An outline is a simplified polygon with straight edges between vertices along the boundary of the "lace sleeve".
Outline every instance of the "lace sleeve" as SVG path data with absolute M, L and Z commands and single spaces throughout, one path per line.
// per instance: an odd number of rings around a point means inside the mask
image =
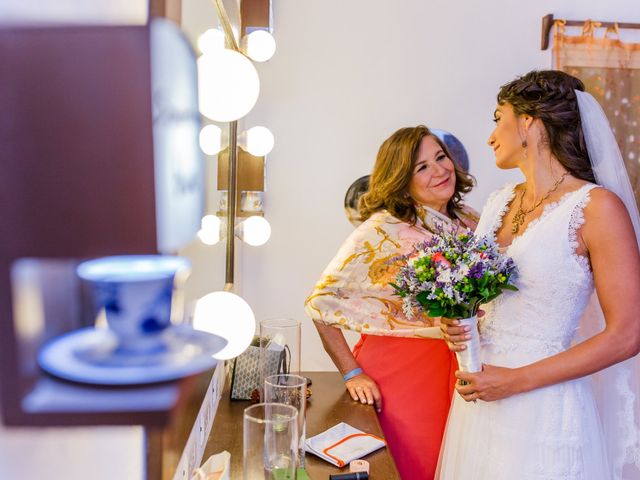
M 476 231 L 480 235 L 493 234 L 504 213 L 505 208 L 512 198 L 514 190 L 515 184 L 509 183 L 499 189 L 492 192 L 489 197 L 482 210 Z
M 574 207 L 570 216 L 568 231 L 568 236 L 570 251 L 576 261 L 586 272 L 591 270 L 589 258 L 586 256 L 578 254 L 577 250 L 581 246 L 578 238 L 579 232 L 585 222 L 584 213 L 584 209 L 590 201 L 590 192 L 594 186 L 589 188 Z

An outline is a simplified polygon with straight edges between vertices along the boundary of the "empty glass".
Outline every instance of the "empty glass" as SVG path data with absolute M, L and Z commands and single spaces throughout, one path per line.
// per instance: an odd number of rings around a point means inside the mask
M 244 410 L 243 430 L 243 480 L 256 480 L 260 479 L 269 480 L 292 480 L 296 478 L 296 472 L 298 449 L 298 424 L 297 420 L 298 410 L 293 406 L 276 403 L 261 403 L 249 407 Z
M 299 434 L 298 447 L 298 466 L 303 469 L 305 465 L 305 451 L 306 425 L 305 417 L 306 413 L 307 383 L 307 379 L 299 375 L 283 374 L 269 376 L 265 379 L 264 388 L 264 396 L 266 402 L 274 402 L 294 406 L 298 411 L 298 430 Z
M 261 398 L 264 402 L 263 386 L 265 378 L 271 375 L 280 374 L 299 374 L 301 357 L 301 325 L 300 321 L 288 318 L 263 319 L 260 323 L 260 346 L 259 369 L 259 381 Z

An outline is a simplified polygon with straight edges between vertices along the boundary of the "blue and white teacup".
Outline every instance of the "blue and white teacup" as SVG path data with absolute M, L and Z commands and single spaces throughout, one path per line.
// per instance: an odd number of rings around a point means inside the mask
M 93 286 L 94 302 L 98 312 L 104 311 L 108 327 L 117 336 L 120 352 L 143 353 L 163 348 L 162 332 L 171 325 L 172 307 L 175 297 L 176 286 L 186 279 L 190 271 L 190 262 L 183 257 L 160 255 L 125 255 L 98 258 L 81 263 L 77 268 L 78 276 Z

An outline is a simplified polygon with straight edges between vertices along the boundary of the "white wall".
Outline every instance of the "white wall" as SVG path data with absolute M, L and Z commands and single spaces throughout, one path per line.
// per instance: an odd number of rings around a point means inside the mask
M 283 316 L 303 319 L 303 369 L 333 369 L 302 306 L 313 285 L 351 228 L 344 215 L 342 204 L 345 191 L 354 179 L 370 172 L 379 144 L 397 128 L 421 123 L 453 132 L 466 145 L 479 186 L 468 197 L 468 203 L 480 210 L 489 193 L 506 181 L 520 178 L 515 172 L 498 172 L 485 141 L 494 125 L 491 121 L 498 86 L 534 68 L 551 68 L 551 51 L 540 51 L 541 16 L 551 12 L 558 18 L 640 22 L 640 10 L 636 0 L 580 0 L 523 2 L 504 0 L 467 1 L 297 0 L 273 0 L 274 34 L 279 48 L 271 61 L 257 66 L 261 80 L 261 94 L 257 105 L 244 122 L 246 126 L 265 125 L 275 133 L 276 146 L 268 158 L 265 210 L 273 229 L 272 238 L 264 247 L 244 247 L 239 272 L 243 285 L 241 293 L 260 318 Z M 199 0 L 185 0 L 185 8 L 192 11 L 183 21 L 193 39 L 199 27 L 190 28 L 189 17 L 203 19 L 197 13 Z

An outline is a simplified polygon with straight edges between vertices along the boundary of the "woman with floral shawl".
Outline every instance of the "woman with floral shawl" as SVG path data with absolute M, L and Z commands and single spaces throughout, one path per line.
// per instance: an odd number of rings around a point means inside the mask
M 402 478 L 413 480 L 433 478 L 455 381 L 456 360 L 441 338 L 438 319 L 415 315 L 408 319 L 402 310 L 402 302 L 389 283 L 394 281 L 399 266 L 393 259 L 411 251 L 415 243 L 427 240 L 438 232 L 468 228 L 475 229 L 478 214 L 463 205 L 461 196 L 473 187 L 473 178 L 454 164 L 444 144 L 424 126 L 399 129 L 381 145 L 367 191 L 360 200 L 359 209 L 364 222 L 350 235 L 326 269 L 305 304 L 306 312 L 314 321 L 326 350 L 344 377 L 346 387 L 354 400 L 375 405 L 386 440 Z M 363 335 L 352 353 L 340 329 L 355 330 Z

